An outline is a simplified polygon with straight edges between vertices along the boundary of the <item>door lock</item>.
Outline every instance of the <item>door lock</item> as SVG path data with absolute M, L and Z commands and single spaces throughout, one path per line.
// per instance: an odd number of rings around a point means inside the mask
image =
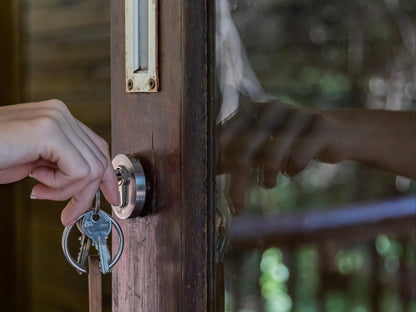
M 120 197 L 120 205 L 116 206 L 112 206 L 114 213 L 121 219 L 133 218 L 139 216 L 144 216 L 145 212 L 144 210 L 146 199 L 146 195 L 149 188 L 146 182 L 146 179 L 142 165 L 138 159 L 131 155 L 125 154 L 118 154 L 112 159 L 112 164 L 118 179 L 118 189 Z

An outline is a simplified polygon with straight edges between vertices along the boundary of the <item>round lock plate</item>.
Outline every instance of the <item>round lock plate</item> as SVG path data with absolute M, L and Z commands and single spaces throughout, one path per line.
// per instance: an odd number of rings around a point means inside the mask
M 145 203 L 147 187 L 146 180 L 143 168 L 139 160 L 134 157 L 135 156 L 124 154 L 118 154 L 112 159 L 112 164 L 118 178 L 118 188 L 121 202 L 119 206 L 112 206 L 113 211 L 120 219 L 124 219 L 136 217 L 142 213 Z

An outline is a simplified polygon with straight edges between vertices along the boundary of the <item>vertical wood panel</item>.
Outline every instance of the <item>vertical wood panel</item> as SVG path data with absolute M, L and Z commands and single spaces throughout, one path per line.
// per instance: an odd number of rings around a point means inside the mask
M 161 82 L 161 92 L 154 94 L 129 94 L 125 93 L 124 68 L 124 1 L 112 1 L 112 122 L 113 154 L 122 153 L 140 154 L 151 167 L 144 170 L 152 173 L 154 197 L 150 203 L 155 212 L 147 217 L 120 221 L 126 238 L 125 251 L 113 273 L 113 311 L 206 311 L 208 307 L 208 277 L 211 233 L 208 229 L 209 199 L 207 195 L 210 187 L 208 167 L 208 101 L 207 10 L 205 1 L 169 1 L 159 0 L 159 25 L 159 63 Z
M 25 299 L 26 289 L 25 284 L 20 284 L 21 288 L 20 293 L 16 292 L 19 280 L 20 282 L 18 269 L 20 261 L 16 261 L 17 251 L 16 245 L 17 241 L 16 232 L 17 228 L 15 223 L 16 213 L 14 202 L 14 198 L 15 186 L 11 184 L 7 185 L 0 185 L 0 208 L 2 212 L 0 219 L 0 237 L 1 235 L 0 249 L 3 253 L 1 257 L 0 264 L 2 268 L 2 277 L 0 283 L 0 298 L 2 310 L 9 311 L 18 311 L 19 300 Z M 0 3 L 0 35 L 2 48 L 0 50 L 0 69 L 1 73 L 0 78 L 0 106 L 7 105 L 17 102 L 19 98 L 19 90 L 18 86 L 19 68 L 18 37 L 18 2 L 11 0 L 2 0 Z
M 89 127 L 108 140 L 110 140 L 110 2 L 106 0 L 21 0 L 22 29 L 20 33 L 22 40 L 22 101 L 33 101 L 58 98 L 65 102 L 75 117 L 86 123 Z M 60 243 L 63 228 L 60 222 L 60 212 L 66 203 L 33 200 L 29 199 L 31 181 L 25 181 L 17 193 L 19 200 L 15 207 L 21 212 L 18 223 L 26 222 L 25 232 L 19 231 L 20 238 L 25 239 L 29 256 L 20 255 L 17 260 L 25 264 L 26 271 L 21 273 L 28 290 L 28 297 L 21 301 L 23 311 L 88 311 L 88 283 L 87 276 L 79 276 L 67 262 L 61 250 Z M 111 311 L 111 275 L 103 276 L 103 311 Z M 109 207 L 103 203 L 103 208 L 109 211 Z M 72 254 L 76 257 L 76 249 Z
M 100 261 L 98 255 L 88 256 L 88 266 L 89 270 L 88 275 L 88 281 L 89 303 L 89 312 L 102 312 L 102 275 L 100 271 L 99 266 Z
M 105 131 L 98 133 L 109 140 L 110 126 L 110 25 L 110 3 L 106 0 L 39 1 L 35 0 L 23 0 L 21 12 L 23 18 L 21 35 L 23 52 L 22 62 L 23 66 L 23 101 L 35 101 L 53 98 L 58 98 L 66 103 L 73 114 L 79 119 L 95 130 L 96 127 Z
M 0 3 L 0 15 L 1 13 L 0 24 L 1 45 L 0 54 L 0 71 L 1 69 L 0 82 L 1 89 L 0 96 L 0 105 L 14 104 L 19 98 L 19 90 L 18 86 L 19 72 L 19 60 L 18 37 L 18 16 L 19 18 L 18 9 L 18 2 L 15 0 L 2 0 Z
M 120 222 L 125 236 L 125 251 L 113 272 L 113 311 L 180 311 L 181 291 L 181 258 L 180 171 L 180 108 L 181 98 L 179 92 L 182 87 L 182 69 L 180 65 L 180 52 L 179 17 L 180 9 L 177 3 L 160 1 L 161 12 L 159 16 L 161 32 L 159 38 L 161 90 L 158 94 L 126 94 L 124 78 L 124 1 L 112 1 L 112 121 L 113 153 L 140 153 L 149 160 L 154 172 L 154 199 L 152 204 L 157 210 L 153 215 Z
M 0 299 L 3 304 L 4 302 L 4 308 L 9 311 L 15 311 L 16 305 L 16 294 L 15 292 L 17 284 L 17 269 L 15 259 L 16 254 L 15 243 L 15 228 L 14 219 L 15 215 L 13 207 L 13 196 L 9 196 L 13 193 L 13 185 L 0 185 L 0 208 L 2 212 L 2 215 L 0 219 L 0 236 L 1 234 L 0 250 L 7 251 L 3 255 L 0 262 L 1 267 L 6 268 L 3 272 L 1 281 L 0 282 Z

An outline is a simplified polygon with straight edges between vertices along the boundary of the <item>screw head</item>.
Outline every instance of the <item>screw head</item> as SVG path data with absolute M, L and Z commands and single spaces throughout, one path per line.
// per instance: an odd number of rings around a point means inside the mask
M 132 90 L 134 86 L 133 80 L 131 79 L 129 79 L 127 83 L 127 86 L 128 90 Z
M 150 89 L 154 89 L 156 85 L 156 83 L 154 79 L 152 78 L 150 78 L 148 82 Z

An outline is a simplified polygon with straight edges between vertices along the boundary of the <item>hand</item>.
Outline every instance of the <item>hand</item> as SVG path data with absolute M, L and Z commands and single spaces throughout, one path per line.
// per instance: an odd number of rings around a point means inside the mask
M 259 168 L 259 184 L 267 188 L 272 188 L 276 186 L 276 179 L 279 172 L 292 176 L 303 170 L 314 159 L 334 163 L 340 161 L 346 157 L 346 152 L 341 148 L 335 147 L 334 143 L 342 132 L 343 124 L 332 119 L 328 115 L 321 111 L 293 107 L 284 103 L 275 101 L 268 103 L 254 103 L 248 106 L 242 106 L 240 111 L 220 128 L 220 143 L 221 157 L 220 164 L 221 172 L 230 172 L 229 191 L 229 197 L 234 214 L 240 212 L 244 207 L 245 193 L 250 181 L 250 168 Z
M 236 214 L 244 208 L 244 198 L 249 182 L 251 168 L 258 168 L 260 175 L 259 184 L 268 188 L 276 186 L 276 177 L 279 172 L 292 176 L 303 170 L 313 159 L 329 163 L 336 163 L 347 159 L 359 162 L 412 179 L 416 179 L 416 143 L 415 139 L 416 127 L 416 112 L 359 109 L 319 110 L 294 107 L 276 101 L 269 103 L 254 103 L 247 106 L 241 106 L 241 110 L 231 119 L 220 128 L 220 172 L 230 172 L 229 191 L 229 201 Z
M 64 225 L 68 225 L 91 206 L 96 192 L 100 187 L 107 201 L 113 205 L 118 205 L 117 179 L 111 164 L 107 142 L 97 135 L 90 129 L 72 116 L 65 104 L 57 100 L 51 100 L 35 103 L 30 103 L 0 107 L 0 183 L 11 183 L 30 175 L 40 182 L 32 188 L 31 198 L 44 199 L 61 201 L 71 199 L 62 212 L 61 220 Z

